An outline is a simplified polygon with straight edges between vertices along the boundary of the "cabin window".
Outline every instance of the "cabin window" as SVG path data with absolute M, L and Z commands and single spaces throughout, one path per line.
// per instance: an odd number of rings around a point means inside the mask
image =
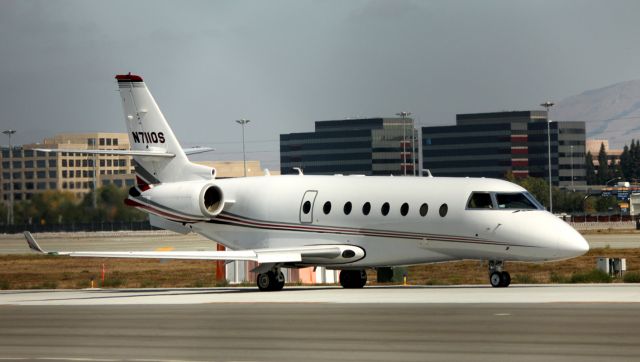
M 496 193 L 496 199 L 499 209 L 537 209 L 536 205 L 523 193 Z
M 439 209 L 439 214 L 441 217 L 445 217 L 447 214 L 448 210 L 448 206 L 445 202 L 445 204 L 442 204 Z
M 311 202 L 309 201 L 305 201 L 303 205 L 303 212 L 304 214 L 308 214 L 310 212 L 311 208 Z
M 371 210 L 371 204 L 368 202 L 363 203 L 362 212 L 365 216 L 369 214 Z
M 493 209 L 493 204 L 490 192 L 474 192 L 469 199 L 467 206 L 468 209 Z
M 421 206 L 419 211 L 421 216 L 424 217 L 427 215 L 428 211 L 428 205 L 427 203 L 423 203 Z
M 350 202 L 346 202 L 344 206 L 343 210 L 345 214 L 345 215 L 349 215 L 352 210 L 352 203 Z
M 400 212 L 402 216 L 406 216 L 407 215 L 409 211 L 409 207 L 408 203 L 403 203 L 400 209 Z
M 381 212 L 383 216 L 389 215 L 388 214 L 390 210 L 390 206 L 388 202 L 386 202 L 382 205 L 381 210 Z
M 331 202 L 327 201 L 323 206 L 323 210 L 324 214 L 329 214 L 331 210 Z

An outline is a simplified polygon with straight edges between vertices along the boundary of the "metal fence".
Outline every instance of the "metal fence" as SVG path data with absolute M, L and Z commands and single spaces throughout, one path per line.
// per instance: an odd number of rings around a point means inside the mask
M 21 233 L 24 231 L 39 232 L 72 232 L 83 231 L 87 232 L 110 231 L 133 231 L 154 230 L 158 230 L 158 228 L 151 226 L 148 220 L 147 221 L 133 222 L 107 222 L 85 223 L 57 224 L 47 224 L 43 225 L 37 224 L 0 225 L 0 233 L 9 234 Z

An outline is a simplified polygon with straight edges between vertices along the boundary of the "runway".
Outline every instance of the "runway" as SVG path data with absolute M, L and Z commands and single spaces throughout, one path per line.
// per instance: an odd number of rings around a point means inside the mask
M 236 303 L 261 303 L 388 304 L 484 304 L 561 303 L 640 303 L 640 284 L 626 284 L 539 285 L 513 285 L 508 288 L 494 288 L 484 285 L 434 286 L 371 286 L 361 289 L 344 289 L 340 287 L 306 287 L 286 286 L 284 290 L 279 292 L 259 292 L 256 287 L 148 289 L 93 289 L 71 290 L 34 290 L 0 291 L 0 305 L 75 306 L 152 305 L 181 305 Z
M 595 304 L 591 303 L 513 304 L 390 304 L 264 303 L 234 304 L 216 303 L 181 305 L 76 306 L 0 306 L 0 360 L 121 361 L 354 361 L 541 361 L 634 361 L 640 353 L 637 334 L 640 327 L 640 309 L 638 304 Z

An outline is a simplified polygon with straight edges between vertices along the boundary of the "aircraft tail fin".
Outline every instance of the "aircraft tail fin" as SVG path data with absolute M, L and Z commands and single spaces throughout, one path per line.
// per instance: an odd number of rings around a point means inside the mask
M 168 154 L 172 157 L 148 157 L 144 155 L 133 155 L 139 185 L 146 186 L 166 182 L 170 182 L 209 179 L 215 177 L 215 170 L 209 167 L 195 164 L 190 162 L 161 111 L 143 80 L 140 76 L 129 73 L 125 75 L 116 75 L 116 77 L 123 106 L 125 120 L 132 151 L 141 151 Z

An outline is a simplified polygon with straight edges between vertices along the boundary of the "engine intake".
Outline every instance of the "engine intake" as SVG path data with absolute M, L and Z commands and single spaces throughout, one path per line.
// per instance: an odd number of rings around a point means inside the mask
M 200 199 L 202 200 L 203 212 L 211 216 L 215 216 L 219 214 L 222 210 L 224 206 L 224 199 L 222 191 L 217 185 L 213 185 L 203 187 L 202 197 L 201 195 Z

